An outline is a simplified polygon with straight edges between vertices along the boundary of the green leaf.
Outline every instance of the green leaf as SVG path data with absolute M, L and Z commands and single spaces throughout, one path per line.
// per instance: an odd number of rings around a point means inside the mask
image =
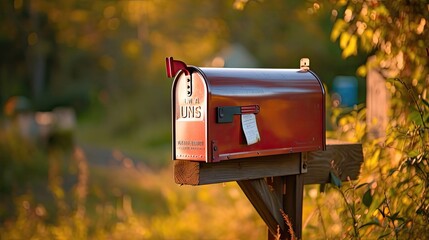
M 380 226 L 379 222 L 373 221 L 371 222 L 367 222 L 369 223 L 363 224 L 363 225 L 358 228 L 361 229 L 368 226 L 375 225 Z
M 348 32 L 343 32 L 340 37 L 339 46 L 340 44 L 341 49 L 345 49 L 347 47 L 350 40 L 351 36 Z
M 418 125 L 423 125 L 422 119 L 420 113 L 417 111 L 412 111 L 408 116 L 409 121 L 411 121 Z
M 345 58 L 346 58 L 352 55 L 356 55 L 357 53 L 357 43 L 358 37 L 356 35 L 352 35 L 349 40 L 347 45 L 344 49 L 342 53 L 342 57 Z
M 331 32 L 331 36 L 330 36 L 332 41 L 336 41 L 340 35 L 344 30 L 347 25 L 347 23 L 342 19 L 337 19 L 333 27 Z
M 336 176 L 336 174 L 331 171 L 330 172 L 330 176 L 331 184 L 333 184 L 333 185 L 338 187 L 339 189 L 342 185 L 342 181 Z
M 355 189 L 358 189 L 364 186 L 368 185 L 368 183 L 361 183 L 363 184 L 359 184 L 358 187 L 357 185 Z
M 412 158 L 416 157 L 420 154 L 418 150 L 415 149 L 413 150 L 409 152 L 408 152 L 407 156 L 408 154 L 408 157 Z
M 423 99 L 421 99 L 424 104 L 428 107 L 429 107 L 429 102 L 422 98 Z
M 362 200 L 363 204 L 368 208 L 369 208 L 373 200 L 373 198 L 371 194 L 371 189 L 368 189 L 364 194 Z
M 367 74 L 367 69 L 366 65 L 364 65 L 360 66 L 356 71 L 356 73 L 358 76 L 365 77 Z
M 397 169 L 393 168 L 394 169 L 390 169 L 388 172 L 388 176 L 392 176 L 394 173 L 398 171 Z
M 360 45 L 362 49 L 368 52 L 372 50 L 373 46 L 373 30 L 371 29 L 366 29 L 362 35 L 361 34 L 360 41 L 361 39 L 360 43 L 361 43 Z
M 383 210 L 379 209 L 377 209 L 379 212 L 383 217 L 384 219 L 386 216 Z
M 398 219 L 399 212 L 397 212 L 392 215 L 390 216 L 388 216 L 386 217 L 392 221 L 398 220 L 399 218 Z
M 424 211 L 422 207 L 418 207 L 420 208 L 416 210 L 416 214 L 420 215 L 424 215 Z

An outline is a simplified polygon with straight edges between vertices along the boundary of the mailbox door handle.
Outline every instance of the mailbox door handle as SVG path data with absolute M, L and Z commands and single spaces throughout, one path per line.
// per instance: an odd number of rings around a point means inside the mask
M 217 107 L 217 123 L 229 123 L 233 122 L 233 116 L 235 115 L 246 114 L 255 113 L 253 114 L 259 113 L 260 109 L 259 105 L 251 105 L 247 106 L 225 106 Z

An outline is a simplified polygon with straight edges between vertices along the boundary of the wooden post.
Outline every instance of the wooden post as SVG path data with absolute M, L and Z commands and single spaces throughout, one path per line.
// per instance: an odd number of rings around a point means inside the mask
M 281 213 L 281 217 L 282 225 L 279 232 L 274 232 L 270 230 L 268 234 L 268 239 L 272 240 L 276 239 L 278 233 L 281 240 L 282 239 L 301 239 L 302 235 L 302 221 L 303 199 L 303 191 L 304 187 L 303 176 L 301 173 L 296 175 L 284 176 L 280 177 L 268 178 L 269 185 L 271 185 L 273 190 L 277 193 L 281 200 L 281 208 L 276 210 Z
M 380 72 L 378 68 L 374 67 L 377 57 L 373 56 L 369 58 L 367 66 L 368 69 L 366 89 L 367 95 L 366 99 L 367 111 L 367 129 L 369 137 L 376 138 L 384 138 L 386 133 L 385 132 L 387 126 L 388 120 L 388 111 L 390 104 L 390 96 L 386 87 L 386 82 L 384 78 Z
M 304 175 L 300 174 L 299 175 L 295 175 L 283 177 L 286 187 L 286 191 L 283 202 L 284 210 L 286 216 L 290 222 L 286 231 L 285 236 L 289 239 L 291 239 L 291 233 L 294 234 L 296 239 L 301 239 L 302 233 L 302 222 L 303 200 L 303 191 L 304 187 L 303 176 Z M 292 226 L 292 230 L 288 229 Z M 287 221 L 287 219 L 284 220 Z

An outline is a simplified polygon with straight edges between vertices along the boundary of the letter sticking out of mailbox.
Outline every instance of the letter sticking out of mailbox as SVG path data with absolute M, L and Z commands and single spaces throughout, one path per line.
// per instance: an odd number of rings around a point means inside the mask
M 171 57 L 166 59 L 167 77 L 174 77 L 172 89 L 173 160 L 182 160 L 216 162 L 233 159 L 311 151 L 325 149 L 325 91 L 322 83 L 316 75 L 307 68 L 289 69 L 224 68 L 207 68 L 190 66 Z

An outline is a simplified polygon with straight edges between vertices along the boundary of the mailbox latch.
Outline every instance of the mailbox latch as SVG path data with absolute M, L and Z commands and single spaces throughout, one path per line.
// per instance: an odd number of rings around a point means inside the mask
M 259 105 L 251 105 L 247 106 L 225 106 L 217 107 L 217 122 L 220 123 L 229 123 L 233 122 L 233 117 L 234 115 L 247 114 L 251 114 L 251 113 L 255 114 L 259 113 L 260 109 Z

